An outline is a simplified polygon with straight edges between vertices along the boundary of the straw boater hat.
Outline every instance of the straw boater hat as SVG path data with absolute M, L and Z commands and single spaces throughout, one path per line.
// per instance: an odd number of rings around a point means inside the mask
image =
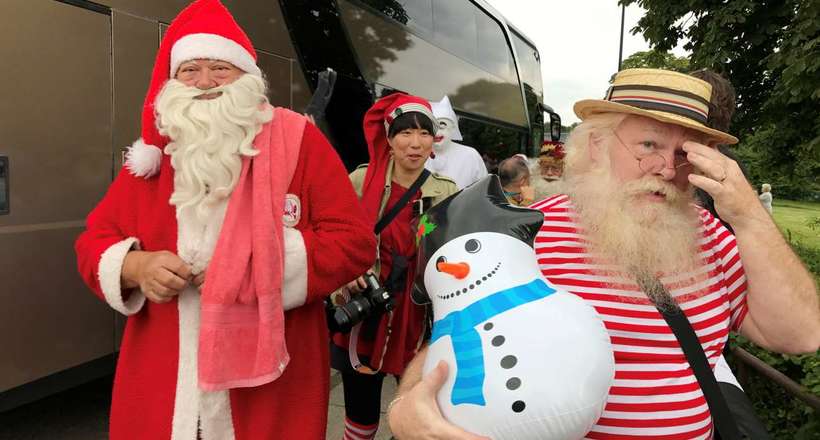
M 705 126 L 708 117 L 712 86 L 706 82 L 688 75 L 659 69 L 627 69 L 617 73 L 603 100 L 581 100 L 575 104 L 574 111 L 581 121 L 594 114 L 607 113 L 626 113 L 648 117 L 666 123 L 678 125 L 704 133 L 722 144 L 736 144 L 739 140 L 732 135 Z

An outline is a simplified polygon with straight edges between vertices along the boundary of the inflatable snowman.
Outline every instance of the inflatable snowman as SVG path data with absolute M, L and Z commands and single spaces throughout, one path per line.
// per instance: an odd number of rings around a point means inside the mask
M 443 359 L 449 366 L 449 376 L 436 398 L 445 419 L 469 431 L 496 439 L 581 439 L 601 416 L 614 375 L 614 360 L 609 336 L 595 310 L 581 299 L 550 284 L 541 274 L 532 245 L 544 216 L 538 211 L 508 205 L 497 176 L 491 175 L 437 205 L 421 218 L 417 235 L 420 262 L 414 300 L 420 303 L 432 301 L 434 320 L 424 370 L 425 375 Z

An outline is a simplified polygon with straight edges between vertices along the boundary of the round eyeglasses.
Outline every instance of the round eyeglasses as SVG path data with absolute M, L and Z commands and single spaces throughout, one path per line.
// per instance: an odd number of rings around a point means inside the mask
M 686 160 L 686 156 L 679 156 L 675 155 L 672 166 L 668 166 L 667 160 L 658 152 L 651 152 L 639 153 L 632 150 L 620 137 L 615 130 L 611 130 L 613 134 L 618 141 L 637 161 L 640 169 L 644 172 L 649 174 L 661 172 L 664 169 L 670 169 L 677 170 L 693 166 Z

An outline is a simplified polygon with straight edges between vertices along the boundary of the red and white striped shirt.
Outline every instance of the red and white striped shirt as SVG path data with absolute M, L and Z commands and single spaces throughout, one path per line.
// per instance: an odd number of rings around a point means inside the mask
M 536 238 L 535 249 L 542 273 L 554 284 L 581 297 L 597 310 L 609 331 L 614 352 L 616 373 L 602 417 L 587 435 L 589 439 L 707 439 L 712 437 L 712 424 L 708 407 L 698 383 L 673 333 L 655 307 L 639 289 L 633 280 L 625 276 L 603 275 L 601 259 L 588 254 L 585 236 L 577 221 L 577 215 L 567 196 L 557 195 L 530 206 L 545 213 L 545 221 Z M 726 342 L 729 330 L 738 330 L 746 313 L 746 280 L 734 236 L 706 210 L 699 210 L 702 224 L 700 244 L 702 265 L 693 273 L 664 276 L 659 279 L 676 300 L 690 321 L 713 368 Z M 611 266 L 607 266 L 607 273 L 612 273 Z

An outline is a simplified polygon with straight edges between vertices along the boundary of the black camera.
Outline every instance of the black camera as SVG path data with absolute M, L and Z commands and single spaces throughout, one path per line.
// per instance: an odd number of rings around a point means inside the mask
M 383 313 L 392 310 L 395 304 L 394 296 L 382 286 L 375 274 L 368 272 L 363 277 L 368 286 L 362 292 L 352 295 L 348 302 L 339 306 L 333 306 L 329 301 L 326 309 L 328 326 L 331 332 L 338 333 L 348 333 L 356 325 L 370 316 Z

